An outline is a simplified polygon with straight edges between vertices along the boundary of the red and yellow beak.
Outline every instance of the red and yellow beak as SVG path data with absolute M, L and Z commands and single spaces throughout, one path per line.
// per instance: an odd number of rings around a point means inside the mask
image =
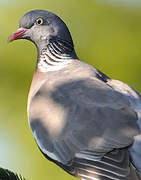
M 22 38 L 22 37 L 27 30 L 28 29 L 23 28 L 19 28 L 18 30 L 11 35 L 8 39 L 8 41 L 9 43 L 15 40 Z

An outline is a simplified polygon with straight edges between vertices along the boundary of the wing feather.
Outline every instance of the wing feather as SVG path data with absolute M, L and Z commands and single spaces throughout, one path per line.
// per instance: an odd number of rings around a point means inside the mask
M 115 91 L 109 86 L 104 82 L 94 77 L 85 78 L 80 80 L 67 79 L 67 77 L 63 77 L 65 81 L 61 80 L 58 82 L 53 82 L 52 84 L 47 81 L 43 84 L 32 99 L 30 105 L 30 111 L 29 115 L 30 125 L 33 132 L 36 140 L 41 150 L 51 158 L 63 164 L 67 164 L 74 158 L 76 154 L 84 150 L 91 150 L 99 154 L 99 157 L 115 148 L 122 148 L 130 145 L 132 143 L 134 135 L 138 134 L 138 128 L 136 123 L 137 119 L 136 113 L 131 109 L 129 101 L 121 94 Z

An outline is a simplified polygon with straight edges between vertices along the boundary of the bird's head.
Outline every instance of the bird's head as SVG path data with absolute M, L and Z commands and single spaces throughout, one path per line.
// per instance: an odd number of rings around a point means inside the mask
M 51 12 L 44 10 L 32 10 L 24 15 L 20 20 L 19 25 L 19 29 L 9 37 L 9 42 L 11 42 L 18 39 L 26 39 L 31 41 L 39 48 L 44 48 L 49 41 L 54 38 L 58 38 L 67 42 L 72 46 L 73 46 L 73 44 L 71 36 L 69 31 L 66 25 L 58 16 Z

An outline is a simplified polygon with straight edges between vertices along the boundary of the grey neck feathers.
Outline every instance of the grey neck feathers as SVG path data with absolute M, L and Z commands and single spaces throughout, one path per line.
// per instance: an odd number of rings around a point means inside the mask
M 74 47 L 72 41 L 71 43 L 58 38 L 51 38 L 45 48 L 42 48 L 39 53 L 38 62 L 38 67 L 42 72 L 58 70 L 62 68 L 67 65 L 67 64 L 71 62 L 71 60 L 77 59 L 77 56 L 74 50 Z

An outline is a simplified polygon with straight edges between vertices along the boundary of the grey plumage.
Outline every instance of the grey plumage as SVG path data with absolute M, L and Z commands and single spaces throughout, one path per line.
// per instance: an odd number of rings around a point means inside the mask
M 141 158 L 140 150 L 141 146 L 141 132 L 140 107 L 141 101 L 140 96 L 136 91 L 120 81 L 113 80 L 95 68 L 77 59 L 71 36 L 67 27 L 59 17 L 47 11 L 37 10 L 28 13 L 20 20 L 20 28 L 24 28 L 24 34 L 20 35 L 18 34 L 10 39 L 28 39 L 35 43 L 38 49 L 38 57 L 36 71 L 33 78 L 28 100 L 28 116 L 30 126 L 36 141 L 41 151 L 47 158 L 60 166 L 72 175 L 88 180 L 94 179 L 109 180 L 136 180 L 141 179 L 139 172 L 141 172 L 141 163 L 139 162 Z M 43 24 L 37 24 L 35 20 L 42 18 Z

